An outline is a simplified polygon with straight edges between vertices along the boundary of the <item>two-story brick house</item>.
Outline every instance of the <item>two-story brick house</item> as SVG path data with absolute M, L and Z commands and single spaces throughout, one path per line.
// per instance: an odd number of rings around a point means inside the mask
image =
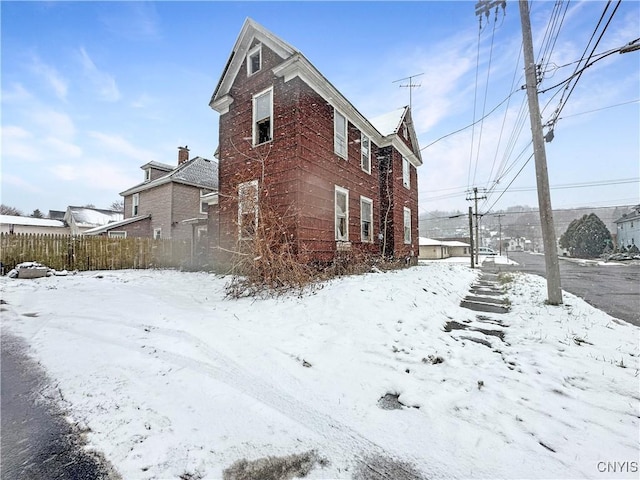
M 218 173 L 217 162 L 200 157 L 189 158 L 189 151 L 187 147 L 178 147 L 178 162 L 176 166 L 153 161 L 140 166 L 144 173 L 142 182 L 120 193 L 124 198 L 124 219 L 120 221 L 87 232 L 88 234 L 124 237 L 145 237 L 159 239 L 190 240 L 194 242 L 206 237 L 208 208 L 207 198 L 216 193 L 218 184 Z
M 249 236 L 257 218 L 255 202 L 258 193 L 287 220 L 289 241 L 295 244 L 295 250 L 307 260 L 331 261 L 338 251 L 357 249 L 371 253 L 399 257 L 418 256 L 418 197 L 416 169 L 422 162 L 409 108 L 402 108 L 372 121 L 364 117 L 300 52 L 252 20 L 247 18 L 242 28 L 209 105 L 219 113 L 219 192 L 217 208 L 219 225 L 214 225 L 214 214 L 210 220 L 211 232 L 219 228 L 216 241 L 222 252 L 235 251 L 240 240 Z

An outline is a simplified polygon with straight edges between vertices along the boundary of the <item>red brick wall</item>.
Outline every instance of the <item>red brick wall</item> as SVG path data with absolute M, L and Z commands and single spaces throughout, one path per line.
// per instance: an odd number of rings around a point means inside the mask
M 336 252 L 334 197 L 336 185 L 349 190 L 349 240 L 354 248 L 360 248 L 373 253 L 380 253 L 380 244 L 377 236 L 380 231 L 382 207 L 380 200 L 378 161 L 379 149 L 371 144 L 371 175 L 364 172 L 360 165 L 360 131 L 352 124 L 348 123 L 348 160 L 334 154 L 333 107 L 298 77 L 286 83 L 272 74 L 271 69 L 283 60 L 263 45 L 262 49 L 263 61 L 261 71 L 250 77 L 246 77 L 246 61 L 242 65 L 230 92 L 233 99 L 228 111 L 220 116 L 220 164 L 219 242 L 222 249 L 234 250 L 237 240 L 237 190 L 239 183 L 261 178 L 264 171 L 264 194 L 267 202 L 293 217 L 295 221 L 290 233 L 297 243 L 300 252 L 314 251 L 313 259 L 330 260 Z M 394 159 L 394 172 L 400 172 L 399 187 L 405 190 L 398 193 L 398 201 L 394 202 L 393 232 L 399 240 L 394 253 L 398 255 L 408 254 L 412 247 L 403 245 L 403 204 L 411 204 L 415 234 L 411 238 L 417 256 L 417 180 L 415 168 L 412 168 L 411 192 L 402 186 L 401 156 L 396 152 Z M 252 148 L 252 94 L 258 93 L 273 86 L 274 118 L 273 141 Z M 373 244 L 361 244 L 360 229 L 360 195 L 373 200 Z M 392 190 L 398 190 L 397 178 L 393 180 Z

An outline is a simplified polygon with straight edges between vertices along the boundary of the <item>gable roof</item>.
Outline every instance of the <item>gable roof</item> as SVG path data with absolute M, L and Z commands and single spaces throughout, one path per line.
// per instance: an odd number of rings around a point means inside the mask
M 640 219 L 640 205 L 637 205 L 632 208 L 631 212 L 625 214 L 617 220 L 614 221 L 616 224 L 633 221 Z
M 104 225 L 113 222 L 123 220 L 123 213 L 110 210 L 97 209 L 86 207 L 68 206 L 65 215 L 65 221 L 69 224 L 75 223 L 76 226 L 81 227 L 92 227 Z
M 151 218 L 151 213 L 146 215 L 138 216 L 110 223 L 89 229 L 84 232 L 85 235 L 95 235 L 106 232 L 110 230 L 143 220 Z
M 126 196 L 156 187 L 171 182 L 179 183 L 205 189 L 218 190 L 218 162 L 200 157 L 195 157 L 172 169 L 166 174 L 154 180 L 141 183 L 120 193 L 121 196 Z
M 302 53 L 250 18 L 247 18 L 244 23 L 219 81 L 209 103 L 210 107 L 222 114 L 227 112 L 233 99 L 229 94 L 234 81 L 248 53 L 251 46 L 256 39 L 272 50 L 285 60 L 273 69 L 272 73 L 278 77 L 283 77 L 285 83 L 296 77 L 298 77 L 325 99 L 330 104 L 348 117 L 350 121 L 369 137 L 377 146 L 382 147 L 391 145 L 417 167 L 423 164 L 413 125 L 409 122 L 411 142 L 413 149 L 407 146 L 397 135 L 397 131 L 389 134 L 382 133 L 348 101 L 311 63 Z M 409 107 L 403 107 L 404 111 L 403 119 L 409 113 Z

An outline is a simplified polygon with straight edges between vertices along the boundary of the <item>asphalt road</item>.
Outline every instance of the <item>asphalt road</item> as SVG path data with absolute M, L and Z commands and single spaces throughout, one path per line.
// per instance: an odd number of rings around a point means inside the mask
M 588 303 L 616 318 L 624 320 L 636 326 L 640 326 L 640 265 L 621 262 L 617 265 L 599 265 L 595 262 L 581 263 L 560 257 L 560 273 L 562 289 L 582 298 Z M 517 262 L 519 266 L 496 265 L 502 271 L 514 270 L 546 276 L 544 261 L 544 256 L 520 252 L 509 252 L 509 258 Z
M 84 449 L 85 442 L 79 429 L 65 420 L 64 411 L 59 408 L 57 399 L 44 397 L 52 391 L 46 388 L 49 384 L 49 380 L 40 366 L 28 356 L 26 344 L 2 330 L 1 343 L 1 480 L 41 480 L 56 479 L 81 480 L 112 479 L 118 477 L 99 454 Z

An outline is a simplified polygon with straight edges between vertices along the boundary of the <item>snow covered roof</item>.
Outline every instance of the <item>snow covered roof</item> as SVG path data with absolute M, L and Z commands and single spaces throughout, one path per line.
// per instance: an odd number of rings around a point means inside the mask
M 443 241 L 442 244 L 446 245 L 444 246 L 455 247 L 470 247 L 470 245 L 466 243 L 459 241 Z
M 0 215 L 0 224 L 20 225 L 27 226 L 52 227 L 65 227 L 65 223 L 62 221 L 49 219 L 28 217 L 7 215 Z
M 370 119 L 370 121 L 379 132 L 386 136 L 397 133 L 402 123 L 402 121 L 408 108 L 407 106 L 403 107 Z
M 170 182 L 175 182 L 195 186 L 201 188 L 214 190 L 218 190 L 218 163 L 214 161 L 197 156 L 191 159 L 178 166 L 165 175 L 149 182 L 143 182 L 120 193 L 120 195 L 125 196 L 155 187 Z
M 151 213 L 146 215 L 133 217 L 119 221 L 109 223 L 105 225 L 100 226 L 89 229 L 83 232 L 86 235 L 95 235 L 126 225 L 140 221 L 146 219 L 151 218 Z
M 105 225 L 111 222 L 116 222 L 123 219 L 123 213 L 109 210 L 105 210 L 85 207 L 81 207 L 69 206 L 65 215 L 65 219 L 70 226 L 74 222 L 76 226 L 83 227 L 92 227 Z
M 444 245 L 444 243 L 440 241 L 437 240 L 424 237 L 419 237 L 419 246 L 440 246 Z

